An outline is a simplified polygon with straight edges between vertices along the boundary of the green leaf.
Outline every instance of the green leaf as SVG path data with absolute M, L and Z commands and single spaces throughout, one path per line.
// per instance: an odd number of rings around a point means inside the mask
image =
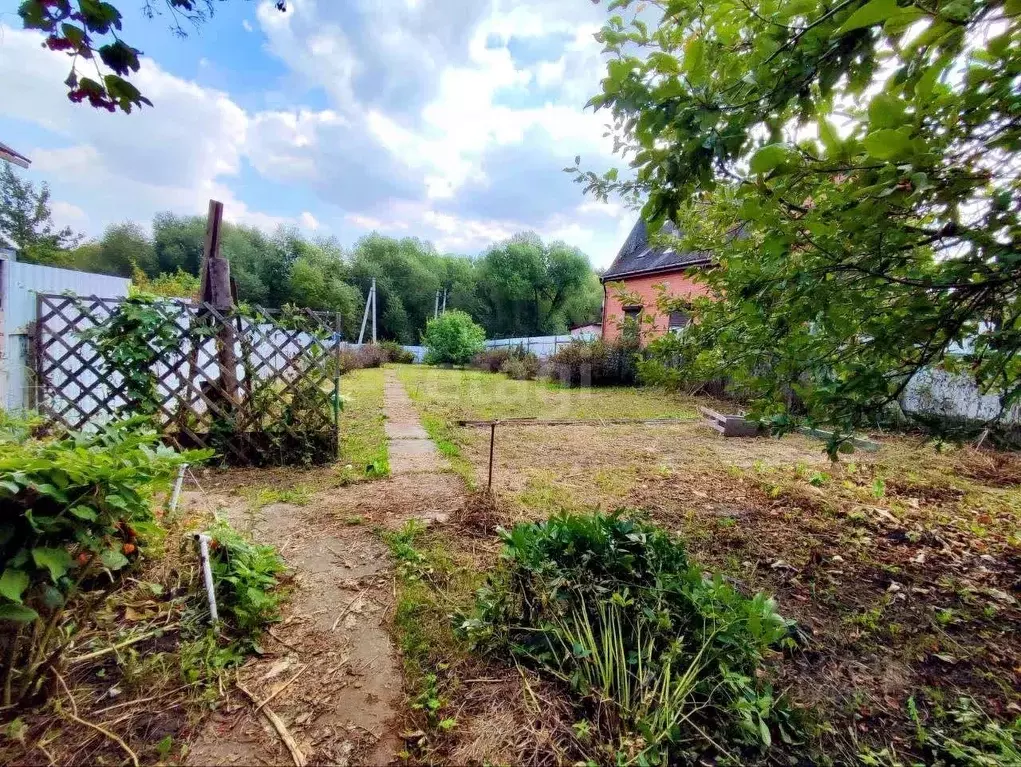
M 904 128 L 898 130 L 886 129 L 878 130 L 871 133 L 863 139 L 863 144 L 870 155 L 881 160 L 895 160 L 903 158 L 910 154 L 911 144 L 909 133 L 910 129 Z
M 791 151 L 787 145 L 778 143 L 764 146 L 757 151 L 752 157 L 750 161 L 750 170 L 756 174 L 762 174 L 767 173 L 782 164 L 790 157 Z
M 38 618 L 38 613 L 34 610 L 23 605 L 13 604 L 0 604 L 0 620 L 25 623 L 32 621 Z
M 834 155 L 838 153 L 842 143 L 833 125 L 824 117 L 820 117 L 818 124 L 820 138 L 827 151 L 827 155 Z
M 897 0 L 871 0 L 853 13 L 836 32 L 837 37 L 852 31 L 882 23 L 899 11 Z
M 38 567 L 47 568 L 54 583 L 58 581 L 71 568 L 73 561 L 69 553 L 64 549 L 44 547 L 32 548 L 32 556 L 35 563 Z
M 894 128 L 901 127 L 907 120 L 904 103 L 894 96 L 887 94 L 879 94 L 873 98 L 869 106 L 869 114 L 870 126 L 872 130 L 887 128 Z
M 20 604 L 22 601 L 22 595 L 29 585 L 29 576 L 24 571 L 8 567 L 0 577 L 0 594 L 9 600 Z
M 111 571 L 119 570 L 129 564 L 127 557 L 117 548 L 109 548 L 100 553 L 100 557 L 102 564 Z
M 88 521 L 95 521 L 98 517 L 96 511 L 88 507 L 80 505 L 70 508 L 70 513 L 77 518 Z

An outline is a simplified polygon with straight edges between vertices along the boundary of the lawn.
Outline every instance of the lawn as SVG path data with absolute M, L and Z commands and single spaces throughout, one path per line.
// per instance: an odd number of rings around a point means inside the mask
M 342 479 L 347 482 L 388 476 L 390 471 L 384 424 L 383 397 L 384 372 L 382 368 L 370 368 L 350 371 L 341 378 L 340 385 L 343 404 L 340 421 L 340 469 Z
M 776 689 L 786 691 L 803 715 L 806 744 L 794 750 L 817 761 L 898 765 L 967 751 L 1012 725 L 1021 742 L 1021 663 L 1019 590 L 1021 579 L 1021 461 L 1016 455 L 927 443 L 916 437 L 881 435 L 878 453 L 855 453 L 830 464 L 820 442 L 806 437 L 726 439 L 697 422 L 664 425 L 500 426 L 496 431 L 494 479 L 495 507 L 486 511 L 483 540 L 478 539 L 479 526 L 456 516 L 450 530 L 431 533 L 431 541 L 453 557 L 493 550 L 492 526 L 545 517 L 562 509 L 581 513 L 622 508 L 681 536 L 691 554 L 708 571 L 721 572 L 748 595 L 760 590 L 776 597 L 781 613 L 797 622 L 798 649 L 774 660 L 771 668 Z M 463 474 L 484 485 L 488 463 L 489 430 L 455 426 L 458 419 L 532 416 L 570 418 L 682 416 L 693 413 L 698 401 L 648 389 L 567 390 L 480 372 L 404 367 L 398 373 L 431 431 L 464 466 Z M 959 763 L 1010 764 L 1016 752 L 1004 751 L 1000 761 Z M 442 600 L 462 590 L 455 582 L 444 586 Z M 482 561 L 464 571 L 475 580 Z

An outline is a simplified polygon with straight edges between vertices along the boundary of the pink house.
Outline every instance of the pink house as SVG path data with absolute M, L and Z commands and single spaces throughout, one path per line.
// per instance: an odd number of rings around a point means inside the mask
M 635 225 L 611 266 L 601 277 L 604 291 L 602 324 L 603 338 L 611 341 L 620 335 L 619 325 L 624 318 L 652 318 L 652 324 L 642 324 L 642 338 L 646 338 L 672 331 L 677 332 L 688 324 L 689 316 L 680 310 L 665 315 L 657 306 L 658 286 L 665 285 L 668 293 L 676 297 L 691 297 L 708 295 L 708 289 L 698 281 L 700 273 L 712 264 L 710 254 L 703 252 L 681 252 L 672 247 L 661 247 L 650 244 L 645 223 L 640 219 Z M 664 232 L 676 234 L 676 228 L 668 222 L 663 227 Z M 628 294 L 623 302 L 617 294 L 622 292 Z

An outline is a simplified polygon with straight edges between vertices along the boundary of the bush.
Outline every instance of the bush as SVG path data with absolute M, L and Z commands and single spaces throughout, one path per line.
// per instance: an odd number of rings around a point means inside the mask
M 597 339 L 592 341 L 575 341 L 561 348 L 548 361 L 550 374 L 568 386 L 634 385 L 638 380 L 637 371 L 640 349 L 636 342 L 624 340 L 608 341 Z
M 761 680 L 763 655 L 776 645 L 791 645 L 791 625 L 776 612 L 773 601 L 760 594 L 747 599 L 718 576 L 708 577 L 688 560 L 682 544 L 660 529 L 616 515 L 560 515 L 540 523 L 522 524 L 503 532 L 503 564 L 478 595 L 475 612 L 459 624 L 475 646 L 502 654 L 508 652 L 569 685 L 590 706 L 606 740 L 605 762 L 674 763 L 712 763 L 723 749 L 717 744 L 727 742 L 749 750 L 765 750 L 776 734 L 788 743 L 797 733 L 784 702 Z
M 500 366 L 500 371 L 504 373 L 510 378 L 516 380 L 531 380 L 537 377 L 540 367 L 540 361 L 536 355 L 530 353 L 519 356 L 511 356 Z
M 493 373 L 500 372 L 504 363 L 512 356 L 510 348 L 502 347 L 504 348 L 487 348 L 476 354 L 471 361 L 471 367 L 481 370 Z
M 276 590 L 279 584 L 278 576 L 285 571 L 285 566 L 273 546 L 254 544 L 224 522 L 220 522 L 208 532 L 212 540 L 210 551 L 210 561 L 216 589 L 217 603 L 222 618 L 233 628 L 251 639 L 267 624 L 278 620 L 281 596 Z
M 113 589 L 136 562 L 145 546 L 163 533 L 153 514 L 151 499 L 155 487 L 170 480 L 180 463 L 197 463 L 211 456 L 213 451 L 176 452 L 159 443 L 156 432 L 140 429 L 140 419 L 107 425 L 95 433 L 72 433 L 50 440 L 27 439 L 27 430 L 5 429 L 6 440 L 0 443 L 0 548 L 3 570 L 0 579 L 0 669 L 4 692 L 3 705 L 32 702 L 42 695 L 40 684 L 49 668 L 57 662 L 67 640 L 58 625 L 65 611 L 84 591 Z M 91 599 L 74 615 L 79 625 L 102 600 Z
M 391 354 L 383 344 L 364 344 L 360 346 L 342 346 L 339 356 L 339 366 L 341 376 L 355 369 L 372 368 L 377 368 L 391 361 Z
M 428 321 L 423 341 L 427 347 L 426 362 L 430 364 L 448 363 L 461 365 L 466 364 L 483 349 L 485 340 L 485 331 L 471 319 L 467 313 L 457 310 L 450 310 L 437 317 Z
M 412 364 L 415 360 L 414 354 L 395 341 L 382 341 L 377 346 L 386 353 L 387 358 L 387 362 L 402 364 Z

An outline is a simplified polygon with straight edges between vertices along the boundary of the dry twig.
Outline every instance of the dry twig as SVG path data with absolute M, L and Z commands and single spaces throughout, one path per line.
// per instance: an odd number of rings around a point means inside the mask
M 241 682 L 237 680 L 236 685 L 239 690 L 245 694 L 263 715 L 275 729 L 288 750 L 296 767 L 306 767 L 307 762 L 297 743 L 281 719 L 269 707 L 259 703 L 254 696 Z

